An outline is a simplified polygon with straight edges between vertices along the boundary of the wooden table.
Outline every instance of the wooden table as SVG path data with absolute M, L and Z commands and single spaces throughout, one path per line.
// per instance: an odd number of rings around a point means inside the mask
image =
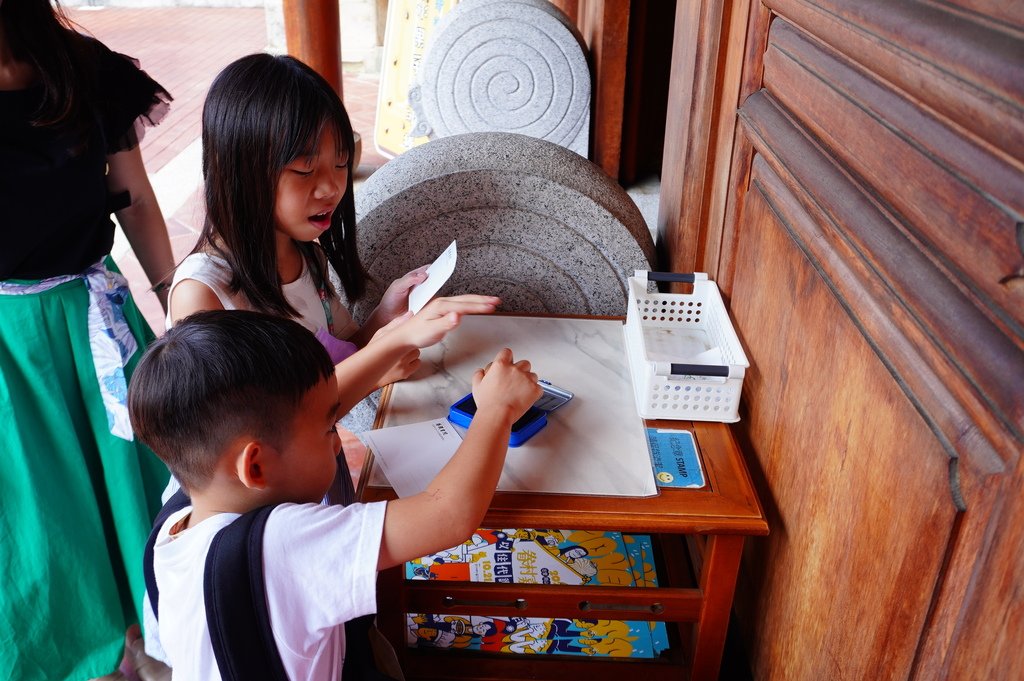
M 400 567 L 381 574 L 378 587 L 380 628 L 396 648 L 408 679 L 622 678 L 625 673 L 645 679 L 717 679 L 744 538 L 749 535 L 767 535 L 768 526 L 740 452 L 726 424 L 712 422 L 650 421 L 648 427 L 691 429 L 697 440 L 707 483 L 703 489 L 661 489 L 660 495 L 643 498 L 498 491 L 481 526 L 495 528 L 519 527 L 597 529 L 663 535 L 661 545 L 667 586 L 652 588 L 405 581 Z M 652 660 L 503 655 L 476 655 L 406 648 L 404 613 L 453 613 L 472 615 L 652 620 L 693 624 L 691 636 L 679 642 L 666 659 Z M 395 425 L 432 417 L 403 410 L 397 415 L 390 410 L 402 391 L 418 391 L 425 401 L 429 390 L 437 404 L 457 400 L 463 388 L 447 369 L 458 364 L 449 347 L 425 352 L 424 363 L 433 373 L 419 381 L 398 384 L 383 392 L 377 425 Z M 558 326 L 560 337 L 566 325 L 585 330 L 581 337 L 593 338 L 592 330 L 601 327 L 605 342 L 622 346 L 621 331 L 608 333 L 608 321 L 548 317 L 544 323 Z M 381 485 L 371 452 L 360 478 L 360 498 L 365 501 L 396 498 L 392 489 Z M 470 323 L 496 325 L 496 345 L 481 350 L 492 355 L 505 344 L 518 351 L 511 323 L 521 330 L 523 319 L 493 316 Z M 622 365 L 613 369 L 618 390 L 631 391 L 624 354 L 619 353 Z M 546 379 L 557 365 L 536 367 Z M 553 382 L 573 390 L 572 384 L 551 378 Z M 635 412 L 615 416 L 640 420 Z M 615 428 L 616 418 L 607 418 L 608 428 Z M 535 365 L 544 363 L 533 356 L 527 356 Z M 604 356 L 600 365 L 615 364 Z M 477 337 L 473 346 L 485 344 Z

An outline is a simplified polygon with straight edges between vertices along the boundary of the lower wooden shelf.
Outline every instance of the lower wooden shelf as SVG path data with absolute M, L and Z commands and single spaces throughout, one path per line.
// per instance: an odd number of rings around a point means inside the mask
M 652 660 L 646 659 L 605 658 L 598 659 L 551 655 L 520 656 L 466 652 L 459 653 L 437 650 L 411 650 L 399 656 L 407 681 L 427 681 L 451 679 L 471 679 L 475 681 L 501 681 L 525 679 L 535 679 L 545 681 L 562 681 L 575 678 L 591 681 L 620 681 L 625 678 L 634 678 L 646 681 L 677 681 L 689 677 L 690 671 L 679 654 L 673 651 L 664 657 Z
M 647 681 L 686 679 L 690 674 L 693 623 L 699 620 L 702 597 L 683 537 L 676 535 L 652 535 L 659 587 L 578 586 L 406 580 L 400 567 L 386 572 L 378 579 L 379 611 L 378 626 L 394 646 L 407 679 L 549 679 L 553 681 L 569 678 L 614 679 L 637 675 Z M 519 654 L 409 646 L 406 639 L 407 622 L 404 613 L 498 617 L 569 618 L 588 620 L 665 621 L 670 645 L 656 658 L 569 655 L 545 652 Z
M 727 424 L 717 422 L 647 421 L 646 427 L 689 430 L 695 437 L 706 483 L 699 489 L 661 489 L 656 497 L 630 498 L 497 491 L 481 525 L 492 528 L 590 528 L 660 537 L 659 588 L 583 587 L 484 584 L 461 582 L 406 582 L 400 568 L 381 573 L 378 585 L 379 628 L 393 644 L 408 679 L 563 679 L 578 674 L 590 679 L 617 679 L 640 675 L 643 681 L 665 680 L 717 681 L 745 537 L 767 535 L 769 529 L 741 453 Z M 660 659 L 562 657 L 545 654 L 492 654 L 407 647 L 407 613 L 430 615 L 510 616 L 662 621 L 669 625 L 670 647 Z M 366 459 L 358 494 L 361 501 L 385 501 L 397 498 L 393 489 L 366 484 L 376 469 L 372 452 Z M 402 387 L 401 383 L 384 390 L 377 425 L 384 425 L 392 390 Z

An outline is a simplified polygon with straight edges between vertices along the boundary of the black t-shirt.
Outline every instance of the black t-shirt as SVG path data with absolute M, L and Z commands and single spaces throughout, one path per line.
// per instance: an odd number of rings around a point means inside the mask
M 106 186 L 106 155 L 133 148 L 139 143 L 133 125 L 141 115 L 151 123 L 156 110 L 165 107 L 170 98 L 161 86 L 140 70 L 130 58 L 113 52 L 97 41 L 89 39 L 88 44 L 97 51 L 98 74 L 95 100 L 91 108 L 97 121 L 91 128 L 83 149 L 81 135 L 33 126 L 28 123 L 41 101 L 42 89 L 37 86 L 17 91 L 0 91 L 0 279 L 37 279 L 79 273 L 108 253 L 113 245 L 114 227 L 109 214 L 118 197 L 109 197 Z

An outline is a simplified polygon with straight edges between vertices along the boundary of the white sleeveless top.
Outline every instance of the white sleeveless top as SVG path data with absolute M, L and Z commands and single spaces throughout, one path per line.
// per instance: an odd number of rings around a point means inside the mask
M 214 292 L 223 308 L 227 310 L 241 309 L 250 310 L 254 309 L 243 292 L 231 293 L 230 288 L 231 273 L 228 263 L 218 256 L 201 252 L 188 255 L 176 270 L 168 296 L 169 300 L 178 283 L 186 279 L 192 279 L 205 285 Z M 328 327 L 326 314 L 310 272 L 303 259 L 303 269 L 298 279 L 282 286 L 285 299 L 299 314 L 294 319 L 313 333 Z M 333 297 L 328 300 L 333 319 L 334 337 L 346 340 L 359 329 L 339 297 Z M 327 263 L 328 276 L 335 291 L 344 296 L 339 277 L 331 265 Z M 169 311 L 165 321 L 167 330 L 173 326 Z

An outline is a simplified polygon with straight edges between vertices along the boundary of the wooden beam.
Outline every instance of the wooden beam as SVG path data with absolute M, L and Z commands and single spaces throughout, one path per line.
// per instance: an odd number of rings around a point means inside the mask
M 743 58 L 750 4 L 746 2 L 724 2 L 720 0 L 694 0 L 677 4 L 662 173 L 662 185 L 658 231 L 659 258 L 663 266 L 678 272 L 705 271 L 721 283 L 720 258 L 733 144 L 737 122 L 735 113 L 740 101 Z
M 701 216 L 704 201 L 709 147 L 723 11 L 722 0 L 692 0 L 677 3 L 663 161 L 658 240 L 660 257 L 673 271 L 690 272 L 698 269 L 703 236 Z

